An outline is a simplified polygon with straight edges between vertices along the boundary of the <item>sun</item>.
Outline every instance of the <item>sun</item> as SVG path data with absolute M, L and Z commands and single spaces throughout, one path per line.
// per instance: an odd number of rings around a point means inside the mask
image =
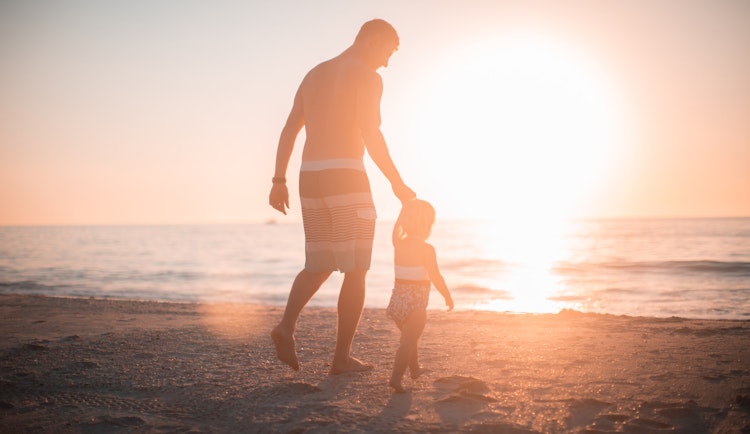
M 595 60 L 557 38 L 531 33 L 511 33 L 466 45 L 453 53 L 445 53 L 432 78 L 423 81 L 421 91 L 426 97 L 416 110 L 413 142 L 422 163 L 417 170 L 422 183 L 421 194 L 461 217 L 478 218 L 525 224 L 583 214 L 611 170 L 623 140 L 623 114 L 615 87 Z
M 485 270 L 487 287 L 505 295 L 480 308 L 529 312 L 548 312 L 572 307 L 556 301 L 566 288 L 553 271 L 555 264 L 571 254 L 565 234 L 570 231 L 571 217 L 588 216 L 596 212 L 596 200 L 617 170 L 617 164 L 627 142 L 628 118 L 625 104 L 616 81 L 593 56 L 560 38 L 540 33 L 514 31 L 460 45 L 455 51 L 440 53 L 441 62 L 413 88 L 414 94 L 422 96 L 410 118 L 416 120 L 410 131 L 415 163 L 409 167 L 410 178 L 419 182 L 414 187 L 421 197 L 433 202 L 440 218 L 461 218 L 485 222 L 472 224 L 477 231 L 477 242 L 484 250 L 478 254 L 507 265 L 499 270 Z

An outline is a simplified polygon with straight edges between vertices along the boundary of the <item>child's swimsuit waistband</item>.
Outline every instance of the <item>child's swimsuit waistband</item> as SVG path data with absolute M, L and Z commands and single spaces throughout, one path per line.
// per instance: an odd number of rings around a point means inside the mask
M 398 280 L 407 280 L 420 281 L 429 280 L 429 277 L 424 267 L 422 266 L 403 266 L 395 265 L 395 278 Z

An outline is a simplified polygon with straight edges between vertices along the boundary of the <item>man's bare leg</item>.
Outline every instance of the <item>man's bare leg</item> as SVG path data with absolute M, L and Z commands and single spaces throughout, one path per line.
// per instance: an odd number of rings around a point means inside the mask
M 351 350 L 352 342 L 362 314 L 365 300 L 365 286 L 366 270 L 345 273 L 338 301 L 338 314 L 337 341 L 331 370 L 331 374 L 338 374 L 371 370 L 373 367 L 351 356 Z
M 284 314 L 280 323 L 272 330 L 271 334 L 276 350 L 278 358 L 297 372 L 300 368 L 295 346 L 294 334 L 296 330 L 297 321 L 302 310 L 316 292 L 330 275 L 330 272 L 325 272 L 319 273 L 302 270 L 296 277 L 291 288 Z

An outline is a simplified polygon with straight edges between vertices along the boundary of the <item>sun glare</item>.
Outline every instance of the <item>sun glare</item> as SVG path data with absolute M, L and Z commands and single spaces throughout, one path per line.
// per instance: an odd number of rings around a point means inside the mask
M 429 180 L 429 194 L 451 207 L 465 212 L 470 217 L 480 217 L 512 223 L 558 220 L 573 215 L 585 214 L 591 204 L 587 202 L 603 183 L 622 141 L 622 115 L 614 88 L 594 61 L 561 41 L 536 34 L 510 34 L 467 46 L 459 52 L 443 56 L 450 60 L 436 69 L 436 75 L 425 83 L 429 97 L 419 109 L 416 144 L 428 163 L 420 175 Z
M 554 312 L 568 306 L 553 300 L 564 290 L 552 271 L 555 263 L 567 257 L 564 235 L 570 217 L 583 216 L 595 209 L 594 199 L 612 171 L 624 142 L 624 114 L 614 85 L 593 58 L 558 39 L 530 33 L 512 33 L 464 46 L 459 52 L 443 55 L 448 61 L 437 69 L 434 78 L 424 82 L 426 99 L 420 108 L 414 141 L 425 164 L 418 168 L 421 179 L 429 180 L 419 193 L 436 203 L 444 216 L 451 213 L 488 222 L 480 242 L 486 249 L 485 256 L 510 265 L 496 274 L 496 280 L 486 282 L 487 286 L 504 295 L 482 308 L 526 312 Z
M 578 306 L 573 303 L 563 301 L 558 297 L 565 294 L 565 286 L 560 277 L 555 274 L 553 270 L 559 261 L 568 260 L 571 254 L 568 237 L 574 227 L 573 223 L 560 221 L 555 224 L 550 220 L 548 224 L 536 226 L 532 228 L 522 225 L 487 222 L 475 224 L 473 230 L 476 236 L 475 241 L 479 246 L 478 256 L 506 264 L 500 269 L 488 272 L 481 285 L 498 292 L 498 299 L 479 301 L 475 308 L 489 310 L 536 313 L 554 313 L 566 308 L 574 309 Z

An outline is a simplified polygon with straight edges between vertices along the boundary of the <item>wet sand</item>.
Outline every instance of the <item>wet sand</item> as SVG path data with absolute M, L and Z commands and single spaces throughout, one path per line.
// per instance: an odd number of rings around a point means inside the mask
M 188 304 L 0 295 L 0 432 L 484 432 L 488 433 L 721 432 L 731 433 L 750 432 L 750 321 L 723 321 L 622 317 L 565 312 L 555 315 L 520 315 L 469 311 L 451 312 L 430 311 L 421 344 L 421 362 L 431 371 L 418 380 L 404 379 L 410 393 L 393 394 L 387 384 L 399 333 L 382 309 L 366 309 L 354 346 L 354 355 L 376 366 L 371 372 L 331 376 L 328 372 L 335 336 L 335 309 L 307 308 L 301 318 L 296 340 L 302 369 L 298 374 L 278 361 L 268 332 L 281 316 L 282 308 L 246 305 Z

